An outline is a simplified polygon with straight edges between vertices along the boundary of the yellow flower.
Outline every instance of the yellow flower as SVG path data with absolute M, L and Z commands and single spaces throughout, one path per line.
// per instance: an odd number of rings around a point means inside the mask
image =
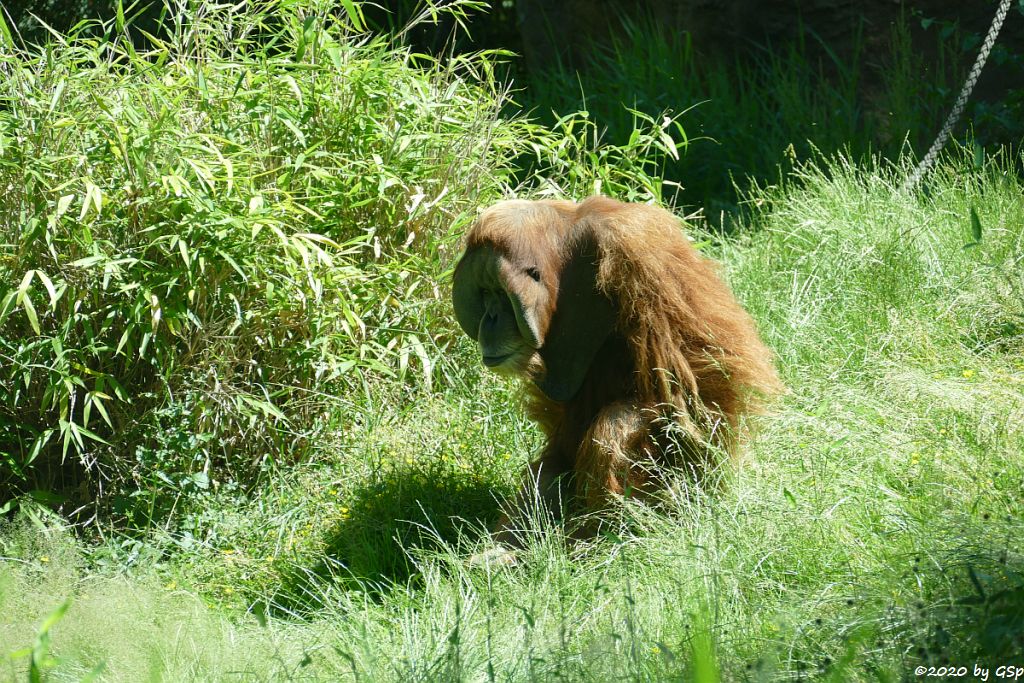
M 967 369 L 962 372 L 962 376 L 965 378 L 969 379 L 973 377 L 975 373 L 975 371 L 971 369 Z
M 44 563 L 48 563 L 50 559 L 48 556 L 44 555 L 40 557 L 39 560 Z
M 175 580 L 170 580 L 164 587 L 165 590 L 174 590 L 177 586 L 177 585 Z

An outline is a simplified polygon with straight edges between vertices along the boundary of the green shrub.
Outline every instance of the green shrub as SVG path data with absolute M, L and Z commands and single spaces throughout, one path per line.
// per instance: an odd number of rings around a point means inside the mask
M 498 196 L 510 173 L 502 148 L 515 143 L 516 125 L 496 121 L 497 94 L 473 83 L 469 72 L 487 59 L 441 66 L 361 34 L 358 10 L 337 17 L 311 3 L 270 4 L 255 12 L 208 4 L 199 4 L 191 24 L 177 23 L 170 38 L 140 53 L 114 28 L 105 39 L 63 39 L 35 52 L 18 50 L 9 38 L 3 48 L 0 121 L 2 232 L 0 259 L 0 453 L 0 487 L 29 479 L 46 488 L 60 484 L 61 464 L 75 458 L 97 479 L 126 480 L 139 469 L 126 454 L 164 428 L 153 409 L 173 405 L 188 433 L 206 435 L 195 460 L 184 449 L 166 465 L 193 473 L 230 460 L 244 479 L 307 436 L 324 403 L 311 392 L 342 388 L 364 368 L 387 373 L 417 364 L 429 381 L 433 341 L 425 321 L 441 292 L 435 283 L 453 248 L 451 226 L 463 224 L 477 202 Z
M 508 92 L 494 77 L 494 53 L 435 61 L 365 32 L 359 4 L 343 3 L 341 10 L 311 1 L 263 3 L 257 10 L 200 2 L 140 49 L 129 40 L 123 13 L 99 30 L 85 25 L 41 48 L 23 49 L 4 29 L 0 57 L 0 428 L 0 490 L 80 491 L 73 503 L 87 502 L 98 490 L 163 483 L 250 483 L 276 458 L 299 458 L 331 412 L 381 377 L 399 377 L 427 387 L 453 370 L 437 366 L 456 333 L 448 312 L 445 276 L 457 253 L 457 238 L 478 207 L 516 190 L 515 159 L 531 158 L 529 186 L 547 194 L 603 192 L 630 199 L 659 197 L 658 169 L 676 152 L 675 130 L 646 118 L 628 146 L 601 147 L 585 117 L 569 116 L 552 131 L 522 120 L 498 117 Z

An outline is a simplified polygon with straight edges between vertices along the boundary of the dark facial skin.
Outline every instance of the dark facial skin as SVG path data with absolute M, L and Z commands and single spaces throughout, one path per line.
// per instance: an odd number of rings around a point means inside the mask
M 518 328 L 511 303 L 506 292 L 500 289 L 489 289 L 482 292 L 484 312 L 480 322 L 478 337 L 483 363 L 489 368 L 498 370 L 516 360 L 518 355 L 523 351 L 525 345 Z

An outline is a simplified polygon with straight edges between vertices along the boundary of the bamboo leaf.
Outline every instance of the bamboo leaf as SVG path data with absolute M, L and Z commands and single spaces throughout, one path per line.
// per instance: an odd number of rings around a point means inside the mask
M 76 432 L 94 441 L 107 445 L 109 445 L 109 442 L 84 426 L 80 425 L 76 425 L 75 428 Z M 84 447 L 84 442 L 82 442 L 79 436 L 79 444 Z
M 75 267 L 86 268 L 101 262 L 105 260 L 105 256 L 101 255 L 94 255 L 75 260 L 70 265 Z
M 679 156 L 675 141 L 673 139 L 667 132 L 663 131 L 659 132 L 664 151 L 674 160 L 679 161 Z
M 177 242 L 178 248 L 183 260 L 187 269 L 191 266 L 191 262 L 187 246 L 184 240 L 178 237 Z
M 47 290 L 50 300 L 50 304 L 51 310 L 55 310 L 59 297 L 57 292 L 51 280 L 43 271 L 35 270 L 36 274 L 46 290 Z
M 45 430 L 34 440 L 28 456 L 22 466 L 26 468 L 37 458 L 51 438 L 55 430 L 50 428 Z
M 307 32 L 304 27 L 304 30 L 300 31 L 297 39 L 295 61 L 301 61 L 305 55 L 307 36 Z M 305 24 L 308 26 L 309 22 L 314 17 L 307 17 Z
M 128 327 L 123 332 L 120 339 L 115 351 L 115 355 L 120 355 L 126 343 L 128 342 L 132 328 Z
M 78 220 L 80 222 L 84 221 L 85 216 L 87 215 L 90 204 L 90 199 L 91 185 L 88 183 L 86 183 L 86 193 L 83 200 Z
M 31 326 L 37 335 L 41 335 L 41 330 L 38 319 L 38 316 L 30 298 L 31 297 L 23 297 L 22 305 Z
M 103 198 L 101 189 L 93 183 L 86 181 L 86 191 L 79 217 L 80 222 L 84 220 L 89 211 L 90 205 L 94 208 L 98 217 L 101 213 L 102 209 L 102 202 Z
M 254 398 L 241 393 L 238 397 L 241 403 L 254 408 L 268 417 L 273 417 L 283 421 L 287 421 L 285 414 L 270 402 Z
M 59 423 L 62 435 L 62 458 L 66 458 L 73 438 L 73 424 L 65 420 L 61 419 Z
M 66 80 L 61 79 L 55 88 L 49 105 L 48 113 L 52 115 L 66 86 Z
M 98 392 L 93 392 L 93 403 L 106 424 L 113 430 L 113 424 L 103 402 L 100 398 L 101 394 Z
M 67 210 L 76 196 L 73 194 L 69 194 L 61 197 L 57 203 L 56 218 L 60 218 Z
M 364 29 L 364 23 L 361 8 L 356 5 L 352 0 L 341 0 L 341 3 L 354 29 L 358 32 L 362 32 Z
M 153 332 L 155 332 L 159 326 L 160 321 L 162 317 L 162 311 L 159 299 L 155 293 L 150 293 L 149 298 L 151 317 L 151 327 Z
M 35 270 L 28 270 L 25 274 L 17 290 L 17 296 L 16 303 L 21 306 L 31 285 L 32 280 L 35 274 Z
M 4 12 L 0 10 L 0 38 L 3 38 L 3 42 L 6 47 L 12 50 L 16 47 L 15 46 L 13 38 L 9 28 L 4 18 Z
M 4 297 L 2 303 L 0 303 L 0 326 L 2 326 L 6 319 L 17 305 L 16 298 L 18 291 L 16 290 L 10 290 Z
M 411 342 L 414 351 L 419 358 L 421 362 L 424 380 L 428 392 L 432 390 L 432 363 L 420 338 L 415 335 L 411 335 Z
M 205 100 L 209 100 L 209 94 L 206 79 L 203 71 L 201 67 L 197 69 L 197 85 L 200 92 Z
M 217 252 L 241 277 L 244 283 L 249 281 L 244 271 L 230 254 L 222 250 L 218 250 Z

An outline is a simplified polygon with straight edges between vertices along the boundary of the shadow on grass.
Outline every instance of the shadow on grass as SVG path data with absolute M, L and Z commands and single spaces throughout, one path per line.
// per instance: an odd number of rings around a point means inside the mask
M 375 474 L 367 485 L 355 491 L 348 507 L 342 509 L 341 518 L 323 534 L 326 546 L 322 555 L 308 566 L 296 565 L 285 576 L 270 606 L 270 611 L 299 614 L 323 607 L 335 590 L 356 590 L 379 599 L 398 586 L 415 585 L 421 582 L 416 558 L 433 553 L 453 553 L 459 557 L 482 536 L 499 515 L 497 502 L 504 492 L 496 489 L 494 481 L 452 466 L 437 465 L 426 471 L 409 468 L 396 468 Z
M 785 647 L 768 647 L 746 669 L 761 672 L 762 664 L 768 667 L 766 675 L 787 675 L 798 680 L 852 680 L 905 681 L 922 679 L 922 669 L 935 680 L 1011 680 L 1018 669 L 1005 670 L 998 667 L 1024 667 L 1024 556 L 1019 524 L 1011 522 L 1000 530 L 1018 531 L 1001 542 L 968 525 L 938 524 L 930 531 L 958 539 L 958 544 L 938 550 L 928 542 L 916 553 L 893 555 L 888 569 L 865 584 L 871 588 L 858 596 L 851 596 L 825 619 L 819 618 L 778 641 Z M 743 680 L 768 680 L 759 674 Z M 967 673 L 956 673 L 964 666 Z
M 926 665 L 938 665 L 952 663 L 975 663 L 993 670 L 999 666 L 1012 665 L 1024 668 L 1024 561 L 1018 548 L 972 548 L 964 552 L 943 569 L 942 576 L 923 577 L 925 587 L 929 584 L 944 595 L 929 605 L 917 604 L 909 618 L 908 639 L 912 658 Z
M 865 642 L 858 644 L 864 656 L 843 665 L 847 670 L 861 669 L 880 680 L 911 680 L 911 672 L 920 677 L 920 668 L 937 671 L 944 667 L 966 667 L 966 674 L 949 674 L 974 680 L 984 677 L 980 672 L 987 669 L 993 681 L 1000 666 L 1024 667 L 1024 548 L 1019 520 L 1008 519 L 993 532 L 974 525 L 938 522 L 933 530 L 959 542 L 940 550 L 923 547 L 919 552 L 898 559 L 886 583 L 894 596 L 899 591 L 903 595 L 893 600 L 880 595 L 879 610 L 870 619 L 860 614 L 861 628 L 844 628 L 846 642 L 850 633 L 859 631 Z M 813 668 L 813 658 L 807 658 L 804 664 Z M 994 538 L 1005 533 L 1005 539 Z

